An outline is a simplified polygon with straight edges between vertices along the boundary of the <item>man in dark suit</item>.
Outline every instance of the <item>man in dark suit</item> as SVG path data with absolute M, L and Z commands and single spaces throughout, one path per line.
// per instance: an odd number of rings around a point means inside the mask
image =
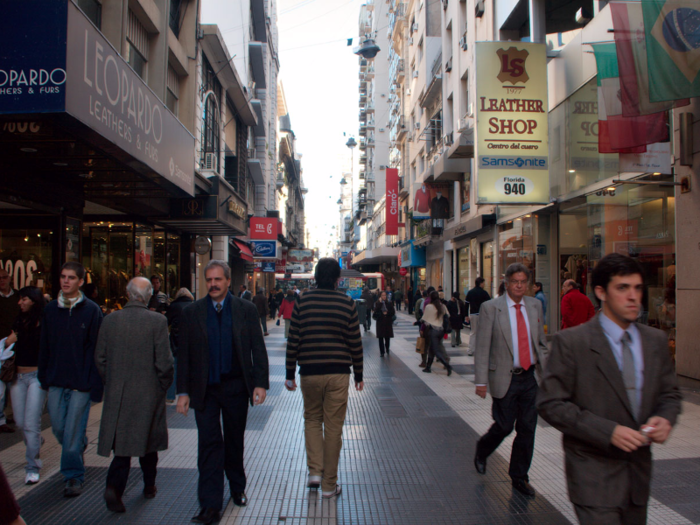
M 639 316 L 643 292 L 642 268 L 633 258 L 611 253 L 599 261 L 592 274 L 592 285 L 597 298 L 602 304 L 602 311 L 587 323 L 555 334 L 550 357 L 537 402 L 539 412 L 544 419 L 562 432 L 569 495 L 581 525 L 641 525 L 646 523 L 652 464 L 650 442 L 662 443 L 667 440 L 681 408 L 681 397 L 667 348 L 667 336 L 661 331 L 635 322 Z
M 192 522 L 208 524 L 218 521 L 223 507 L 224 471 L 229 481 L 231 495 L 235 505 L 244 506 L 248 503 L 245 493 L 246 479 L 243 460 L 244 450 L 244 436 L 249 402 L 257 406 L 264 402 L 269 384 L 269 365 L 258 313 L 252 302 L 234 297 L 228 290 L 230 285 L 230 268 L 224 261 L 212 260 L 206 265 L 205 274 L 208 296 L 195 302 L 182 312 L 178 350 L 177 388 L 178 394 L 177 411 L 186 415 L 190 406 L 194 409 L 198 432 L 198 467 L 199 473 L 198 492 L 201 511 Z M 219 421 L 223 415 L 223 437 Z
M 529 497 L 535 496 L 535 491 L 529 483 L 528 474 L 533 455 L 537 414 L 535 404 L 538 387 L 535 370 L 541 378 L 548 352 L 544 330 L 544 319 L 540 301 L 524 295 L 529 287 L 530 273 L 526 266 L 516 262 L 507 268 L 505 274 L 506 294 L 480 305 L 479 326 L 476 336 L 475 367 L 476 394 L 484 398 L 487 392 L 487 381 L 493 399 L 492 414 L 494 422 L 487 433 L 478 440 L 474 462 L 477 471 L 484 475 L 486 471 L 486 459 L 512 431 L 515 425 L 517 434 L 512 447 L 509 471 L 514 489 Z

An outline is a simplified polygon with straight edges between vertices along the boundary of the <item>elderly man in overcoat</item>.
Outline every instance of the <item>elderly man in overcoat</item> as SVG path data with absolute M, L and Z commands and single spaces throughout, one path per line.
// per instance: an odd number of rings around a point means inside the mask
M 153 292 L 152 284 L 144 277 L 136 277 L 127 284 L 129 301 L 124 308 L 107 316 L 100 329 L 95 355 L 97 369 L 105 385 L 105 394 L 99 434 L 98 454 L 107 457 L 114 451 L 114 458 L 108 471 L 104 497 L 109 510 L 113 512 L 126 512 L 121 498 L 126 487 L 132 457 L 139 457 L 144 480 L 144 497 L 150 499 L 156 496 L 156 471 L 159 452 L 168 448 L 165 397 L 174 375 L 173 360 L 169 342 L 167 321 L 164 315 L 149 310 L 147 306 Z

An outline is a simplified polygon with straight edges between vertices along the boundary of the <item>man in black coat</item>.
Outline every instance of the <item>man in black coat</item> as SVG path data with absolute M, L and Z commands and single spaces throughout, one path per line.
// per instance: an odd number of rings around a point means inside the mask
M 218 521 L 223 507 L 224 471 L 229 481 L 231 495 L 235 505 L 244 506 L 248 503 L 245 493 L 246 479 L 243 460 L 244 452 L 244 436 L 249 402 L 257 406 L 264 402 L 269 384 L 269 365 L 258 312 L 252 302 L 237 298 L 228 292 L 231 275 L 229 265 L 225 261 L 213 260 L 206 265 L 205 274 L 208 296 L 195 302 L 182 313 L 178 351 L 177 388 L 178 393 L 177 412 L 186 415 L 190 406 L 194 409 L 198 430 L 198 468 L 199 472 L 198 493 L 201 512 L 191 520 L 196 523 L 210 524 Z M 220 423 L 223 415 L 223 437 Z

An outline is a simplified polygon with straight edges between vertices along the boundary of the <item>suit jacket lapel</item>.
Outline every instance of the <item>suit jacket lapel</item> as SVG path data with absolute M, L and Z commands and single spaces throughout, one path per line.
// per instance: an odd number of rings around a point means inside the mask
M 512 335 L 510 323 L 510 320 L 507 302 L 505 295 L 498 299 L 499 317 L 499 324 L 511 355 L 513 355 L 513 348 Z
M 536 307 L 529 299 L 529 297 L 522 297 L 526 308 L 530 330 L 530 335 L 533 348 L 533 353 L 536 360 L 538 363 L 540 361 L 538 351 L 539 347 L 538 343 L 539 333 L 539 318 Z
M 601 326 L 597 315 L 592 320 L 586 323 L 592 327 L 591 335 L 591 350 L 599 355 L 597 365 L 616 393 L 631 416 L 635 419 L 635 416 L 629 401 L 625 387 L 623 378 L 616 360 L 607 338 Z
M 204 343 L 203 347 L 208 353 L 208 340 L 207 317 L 207 309 L 209 297 L 206 297 L 201 300 L 197 306 L 197 319 L 199 323 L 201 331 L 204 337 Z
M 231 299 L 232 324 L 233 338 L 233 350 L 238 359 L 238 361 L 243 367 L 242 350 L 241 332 L 242 320 L 244 313 L 241 304 L 241 299 L 232 296 Z
M 654 361 L 654 354 L 651 341 L 654 339 L 645 335 L 647 327 L 636 322 L 642 342 L 643 368 L 644 366 L 643 378 L 642 394 L 640 412 L 640 417 L 645 419 L 647 414 L 651 414 L 653 401 L 651 398 L 653 381 L 653 374 L 656 369 Z

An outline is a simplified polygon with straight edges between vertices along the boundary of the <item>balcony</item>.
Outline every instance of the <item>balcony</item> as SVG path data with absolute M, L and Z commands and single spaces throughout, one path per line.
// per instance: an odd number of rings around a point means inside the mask
M 368 114 L 370 113 L 374 113 L 375 111 L 374 101 L 370 101 L 366 104 L 365 109 Z
M 373 79 L 375 75 L 375 69 L 374 65 L 369 65 L 366 70 L 365 75 L 365 79 L 369 80 Z
M 430 82 L 428 83 L 428 87 L 423 97 L 420 102 L 421 106 L 425 108 L 430 107 L 435 100 L 441 95 L 442 87 L 442 53 L 435 60 L 432 67 L 431 72 Z
M 433 167 L 434 180 L 437 182 L 454 181 L 459 181 L 463 179 L 463 174 L 471 172 L 471 164 L 468 158 L 452 158 L 449 153 L 450 149 L 453 145 L 453 133 L 450 133 L 443 138 L 442 143 L 436 150 L 437 160 L 435 160 Z
M 398 2 L 394 7 L 392 12 L 390 14 L 390 19 L 389 24 L 391 32 L 391 36 L 395 43 L 400 41 L 403 37 L 404 30 L 406 29 L 406 20 L 407 6 L 405 2 Z
M 365 93 L 360 93 L 360 98 L 359 100 L 360 104 L 365 104 L 367 101 L 367 94 Z
M 455 138 L 454 143 L 449 146 L 448 155 L 450 159 L 466 159 L 474 157 L 475 139 L 474 141 L 475 119 L 470 115 L 467 115 L 459 120 L 459 127 L 455 134 Z
M 405 176 L 401 176 L 399 179 L 399 198 L 404 198 L 408 196 L 409 194 L 409 190 L 408 186 L 404 183 Z
M 375 123 L 374 119 L 369 119 L 366 124 L 367 130 L 372 131 L 375 129 Z
M 359 130 L 359 135 L 363 137 L 365 137 L 367 134 L 367 126 L 365 123 L 361 123 Z
M 366 59 L 360 59 L 359 63 L 361 72 L 366 72 L 368 65 L 368 60 Z
M 397 129 L 396 139 L 401 140 L 405 137 L 408 132 L 408 129 L 405 116 L 401 115 L 398 120 Z
M 375 142 L 373 138 L 369 138 L 367 141 L 366 145 L 368 149 L 374 148 L 375 146 Z
M 361 180 L 365 180 L 366 172 L 365 170 L 360 170 L 359 173 L 359 179 Z
M 362 164 L 366 164 L 367 162 L 367 156 L 364 152 L 360 157 L 360 163 Z

